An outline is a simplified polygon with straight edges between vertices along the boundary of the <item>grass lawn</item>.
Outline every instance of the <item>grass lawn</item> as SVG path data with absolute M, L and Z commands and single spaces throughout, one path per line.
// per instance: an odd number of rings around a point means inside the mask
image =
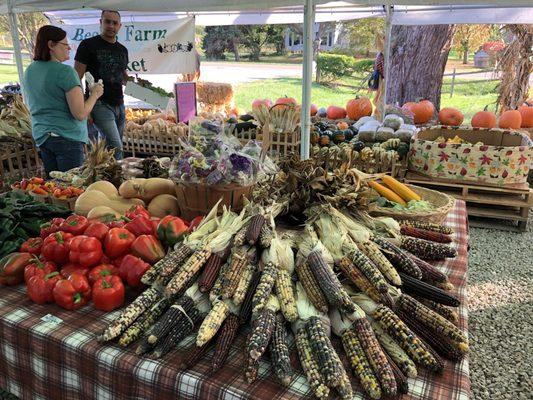
M 0 64 L 0 84 L 3 84 L 11 82 L 15 82 L 19 80 L 19 79 L 16 66 L 7 64 Z

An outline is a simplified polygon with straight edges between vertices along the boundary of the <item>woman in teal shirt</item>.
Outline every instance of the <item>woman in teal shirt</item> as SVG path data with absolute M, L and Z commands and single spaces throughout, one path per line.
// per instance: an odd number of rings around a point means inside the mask
M 92 110 L 97 100 L 103 93 L 103 87 L 99 84 L 95 85 L 87 99 L 84 98 L 80 80 L 75 70 L 71 67 L 62 63 L 69 59 L 70 47 L 67 40 L 65 31 L 57 27 L 49 25 L 40 28 L 36 40 L 33 61 L 25 71 L 23 85 L 25 101 L 30 111 L 32 123 L 32 135 L 40 151 L 46 173 L 56 170 L 65 171 L 82 165 L 84 158 L 84 144 L 88 143 L 87 123 L 86 119 Z

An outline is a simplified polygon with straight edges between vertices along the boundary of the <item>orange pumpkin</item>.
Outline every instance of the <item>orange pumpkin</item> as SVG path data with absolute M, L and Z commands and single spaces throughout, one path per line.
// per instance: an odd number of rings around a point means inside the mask
M 275 103 L 276 105 L 279 104 L 290 104 L 297 105 L 297 101 L 293 98 L 285 96 L 285 97 L 278 98 Z
M 316 115 L 318 111 L 318 107 L 314 104 L 311 104 L 310 109 L 310 114 L 311 116 L 315 116 Z
M 472 127 L 482 128 L 486 128 L 493 129 L 496 125 L 496 118 L 495 114 L 487 110 L 489 108 L 487 107 L 482 111 L 478 112 L 472 117 L 471 122 Z
M 346 105 L 346 109 L 348 118 L 352 120 L 357 120 L 365 116 L 371 116 L 372 112 L 372 104 L 370 100 L 366 97 L 356 98 L 348 101 Z
M 235 107 L 230 110 L 230 115 L 233 115 L 237 117 L 241 115 L 240 110 L 239 111 L 238 107 Z
M 533 128 L 533 103 L 526 103 L 526 105 L 520 106 L 518 109 L 521 115 L 522 119 L 521 127 L 524 128 Z
M 509 110 L 504 112 L 500 115 L 499 122 L 499 127 L 505 129 L 518 129 L 521 127 L 522 119 L 521 113 L 517 110 Z
M 269 108 L 273 105 L 272 104 L 271 100 L 267 99 L 255 99 L 252 103 L 252 108 L 257 108 L 261 105 L 263 104 L 264 105 L 268 108 Z
M 343 130 L 348 129 L 349 126 L 347 122 L 342 121 L 338 123 L 337 122 L 337 127 L 339 130 Z
M 455 108 L 449 107 L 441 109 L 438 115 L 439 121 L 442 125 L 453 126 L 457 126 L 461 125 L 464 119 L 462 112 Z
M 404 108 L 412 112 L 414 116 L 414 124 L 425 124 L 431 120 L 435 112 L 435 108 L 433 104 L 428 100 L 423 100 L 418 102 L 408 102 L 404 104 L 402 108 Z
M 346 117 L 346 111 L 343 107 L 335 106 L 332 105 L 327 108 L 327 117 L 330 119 L 341 119 Z

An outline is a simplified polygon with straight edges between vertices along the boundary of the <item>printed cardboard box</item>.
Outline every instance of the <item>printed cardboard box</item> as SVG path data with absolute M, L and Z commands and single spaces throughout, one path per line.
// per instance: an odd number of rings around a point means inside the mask
M 511 184 L 521 184 L 526 182 L 532 160 L 533 152 L 530 139 L 526 136 L 517 132 L 498 129 L 480 129 L 465 127 L 455 127 L 436 126 L 424 128 L 413 137 L 408 158 L 408 165 L 409 171 L 440 179 L 475 182 L 483 184 L 503 186 Z M 445 141 L 457 136 L 469 143 L 443 143 L 435 140 L 440 137 L 444 137 Z

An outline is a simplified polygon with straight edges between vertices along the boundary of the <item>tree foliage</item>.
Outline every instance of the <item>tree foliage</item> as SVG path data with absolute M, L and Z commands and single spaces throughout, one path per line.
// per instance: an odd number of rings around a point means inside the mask
M 207 26 L 205 29 L 205 33 L 202 42 L 202 49 L 203 49 L 207 59 L 225 59 L 225 52 L 233 52 L 239 37 L 239 31 L 237 26 Z
M 249 57 L 251 61 L 259 61 L 264 46 L 268 44 L 274 44 L 278 41 L 283 40 L 283 27 L 274 25 L 242 25 L 238 27 L 240 34 L 240 41 L 243 47 L 245 47 L 249 52 Z
M 18 33 L 22 50 L 26 50 L 29 54 L 33 54 L 37 33 L 40 27 L 46 24 L 47 20 L 43 13 L 23 13 L 17 15 L 18 19 Z M 7 33 L 10 31 L 10 27 L 8 15 L 0 15 L 0 31 Z
M 456 27 L 453 42 L 454 47 L 462 56 L 464 65 L 468 63 L 468 56 L 470 51 L 477 50 L 481 45 L 492 37 L 494 32 L 491 25 L 477 25 L 461 24 Z
M 383 35 L 385 27 L 385 23 L 383 19 L 379 18 L 367 18 L 354 21 L 348 21 L 344 23 L 344 27 L 348 32 L 350 47 L 354 53 L 358 51 L 367 55 L 373 50 L 375 50 L 375 46 L 376 36 Z

